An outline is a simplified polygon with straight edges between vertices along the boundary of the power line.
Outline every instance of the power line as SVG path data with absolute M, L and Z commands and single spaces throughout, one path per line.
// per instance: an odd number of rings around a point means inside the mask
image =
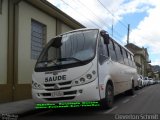
M 101 0 L 97 0 L 109 13 L 114 17 L 116 17 L 113 13 L 102 4 L 103 3 L 99 1 Z M 137 34 L 140 38 L 145 39 L 149 39 L 139 34 Z M 124 27 L 128 29 L 128 27 L 126 27 L 126 25 L 121 21 L 119 21 Z M 116 33 L 120 35 L 119 32 L 117 32 L 114 30 Z M 142 30 L 138 28 L 136 28 L 139 30 Z
M 66 5 L 70 7 L 74 10 L 75 10 L 85 18 L 91 22 L 93 23 L 91 24 L 93 24 L 99 28 L 103 29 L 102 28 L 102 27 L 97 24 L 90 19 L 89 19 L 78 11 L 68 4 L 69 3 L 64 2 L 64 0 L 61 0 L 62 2 L 66 4 Z M 95 15 L 93 16 L 99 19 L 98 22 L 99 20 L 99 22 L 104 24 L 108 26 L 110 25 L 107 24 L 93 12 L 92 11 L 92 10 L 88 8 L 88 7 L 78 0 L 81 5 L 86 7 L 92 14 L 93 15 Z M 96 0 L 100 3 L 101 7 L 102 5 L 104 9 L 108 11 L 107 12 L 113 16 L 115 18 L 117 17 L 108 9 L 104 6 L 100 0 Z M 113 34 L 116 35 L 114 37 L 112 36 L 114 38 L 119 38 L 116 40 L 120 41 L 118 40 L 123 37 L 119 32 L 114 29 L 113 31 L 117 34 Z M 120 24 L 124 26 L 124 27 L 128 29 L 128 28 L 123 22 L 119 20 Z M 147 39 L 146 38 L 140 35 L 137 35 L 143 39 Z M 120 42 L 123 44 L 121 41 Z
M 109 25 L 101 19 L 89 8 L 84 4 L 78 0 L 80 2 L 75 1 L 78 3 L 79 3 L 86 8 L 97 18 L 102 22 L 104 22 L 102 23 L 108 26 L 109 26 Z M 115 31 L 115 30 L 112 29 L 111 31 L 112 33 L 111 32 L 112 36 L 113 37 L 113 31 Z M 123 37 L 119 34 L 120 33 L 116 31 L 116 33 L 120 36 Z
M 78 11 L 70 5 L 63 0 L 61 0 L 61 1 L 74 10 L 75 10 L 86 19 L 90 21 L 91 23 L 92 21 L 92 25 L 93 24 L 99 28 L 103 29 L 102 28 L 101 26 L 100 26 L 90 19 L 89 19 Z M 98 18 L 100 20 L 97 20 L 102 24 L 103 21 L 103 24 L 108 25 L 106 26 L 110 26 L 106 23 L 94 13 L 90 10 L 92 9 L 89 9 L 88 7 L 78 0 L 80 4 L 86 8 L 90 11 L 91 11 L 92 15 L 93 13 L 94 17 Z M 112 31 L 113 32 L 114 31 L 116 34 L 114 34 L 115 35 L 120 37 L 118 38 L 122 38 L 122 35 L 114 29 L 113 31 L 112 30 L 108 29 L 109 30 L 108 32 L 109 32 L 111 35 L 112 34 L 112 38 L 113 36 Z M 111 33 L 110 32 L 109 31 L 111 31 L 111 32 Z M 102 22 L 100 22 L 100 21 L 101 21 Z M 117 38 L 117 37 L 116 36 L 116 38 Z
M 63 0 L 60 0 L 75 11 L 75 9 L 78 13 L 91 22 L 93 23 L 91 24 L 93 24 L 97 27 L 102 29 L 100 26 L 91 20 L 89 19 L 78 11 L 71 6 Z
M 103 6 L 104 9 L 108 11 L 107 12 L 111 14 L 115 19 L 117 17 L 108 9 L 104 6 L 100 0 L 97 0 L 101 6 Z M 120 24 L 124 26 L 126 29 L 127 27 L 123 22 L 119 20 Z
M 120 41 L 123 37 L 120 33 L 119 35 L 119 31 L 118 33 L 115 29 L 114 31 L 116 34 L 112 37 L 119 38 L 114 40 L 118 41 L 117 40 L 122 44 L 123 44 L 122 41 Z
M 101 23 L 105 24 L 106 26 L 110 26 L 107 24 L 105 23 L 107 22 L 105 22 L 94 13 L 91 9 L 87 7 L 84 3 L 80 2 L 80 0 L 78 0 L 78 2 L 76 0 L 77 4 L 79 2 L 83 7 L 84 5 L 85 7 L 86 8 L 97 18 L 101 21 Z

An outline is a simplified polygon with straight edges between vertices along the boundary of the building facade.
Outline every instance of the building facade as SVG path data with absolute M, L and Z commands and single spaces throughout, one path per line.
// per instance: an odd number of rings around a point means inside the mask
M 150 71 L 151 70 L 149 62 L 150 63 L 151 61 L 149 59 L 149 55 L 147 49 L 148 48 L 143 48 L 143 47 L 141 48 L 131 43 L 128 44 L 124 46 L 129 49 L 134 55 L 134 59 L 137 67 L 137 70 L 138 74 L 145 76 L 148 76 L 148 74 Z
M 160 72 L 158 71 L 159 72 L 154 72 L 155 81 L 156 80 L 160 80 Z
M 0 49 L 0 77 L 1 75 L 0 82 L 0 102 L 5 102 L 14 101 L 31 98 L 31 89 L 32 73 L 36 60 L 44 46 L 50 39 L 61 33 L 71 30 L 80 28 L 84 28 L 84 26 L 73 19 L 45 0 L 0 0 L 0 42 L 1 40 Z

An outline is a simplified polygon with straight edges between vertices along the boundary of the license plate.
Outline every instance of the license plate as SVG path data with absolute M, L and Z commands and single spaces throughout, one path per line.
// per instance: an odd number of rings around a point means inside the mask
M 62 97 L 64 95 L 63 92 L 59 91 L 56 91 L 51 94 L 53 98 L 54 97 Z

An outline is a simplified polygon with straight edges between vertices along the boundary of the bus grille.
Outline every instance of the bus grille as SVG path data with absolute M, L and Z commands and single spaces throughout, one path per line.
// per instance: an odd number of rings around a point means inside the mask
M 45 89 L 45 90 L 49 91 L 60 90 L 64 90 L 72 88 L 70 87 L 62 87 L 64 88 L 54 89 L 53 88 Z
M 49 84 L 44 84 L 45 88 L 46 91 L 50 91 L 59 90 L 66 90 L 71 88 L 72 87 L 71 84 L 72 81 L 68 81 L 66 82 L 55 83 Z M 56 86 L 57 84 L 58 88 L 54 86 Z

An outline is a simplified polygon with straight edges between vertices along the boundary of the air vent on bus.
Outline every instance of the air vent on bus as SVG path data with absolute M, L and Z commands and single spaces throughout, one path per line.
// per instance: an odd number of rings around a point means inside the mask
M 46 100 L 50 101 L 63 100 L 67 100 L 74 99 L 76 97 L 74 96 L 70 96 L 68 97 L 64 97 L 52 98 L 43 98 Z
M 70 87 L 72 86 L 68 87 L 64 87 L 59 89 L 50 88 L 44 89 L 48 91 L 60 90 L 64 90 L 72 88 Z

